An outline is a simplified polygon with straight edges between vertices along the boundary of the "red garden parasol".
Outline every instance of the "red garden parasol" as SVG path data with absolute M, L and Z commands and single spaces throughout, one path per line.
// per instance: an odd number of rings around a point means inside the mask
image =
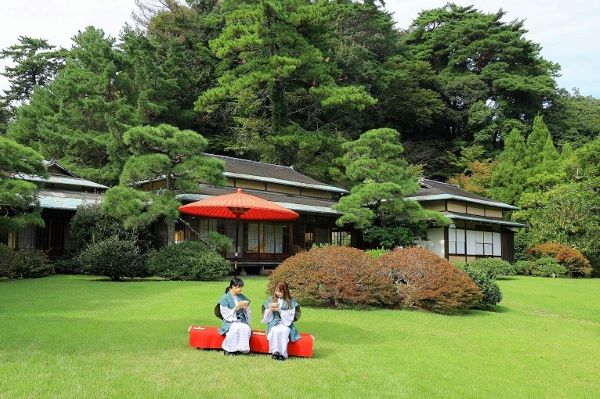
M 234 272 L 237 276 L 237 269 L 239 220 L 266 221 L 289 221 L 297 219 L 300 216 L 295 212 L 273 202 L 254 196 L 243 193 L 242 189 L 239 187 L 235 193 L 217 196 L 205 199 L 188 204 L 179 207 L 180 212 L 191 215 L 225 219 L 236 219 L 236 235 L 234 268 Z

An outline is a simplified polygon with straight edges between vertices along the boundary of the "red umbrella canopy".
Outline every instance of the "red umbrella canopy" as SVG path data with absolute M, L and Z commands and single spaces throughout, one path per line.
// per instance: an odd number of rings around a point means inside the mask
M 238 214 L 241 220 L 287 221 L 298 219 L 299 215 L 295 212 L 270 201 L 244 193 L 239 187 L 235 193 L 217 196 L 201 200 L 178 207 L 182 213 L 200 216 L 224 219 L 236 219 Z

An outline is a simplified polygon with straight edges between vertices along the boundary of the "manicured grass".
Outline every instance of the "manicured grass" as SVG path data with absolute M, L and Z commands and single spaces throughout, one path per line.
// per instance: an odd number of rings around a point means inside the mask
M 315 358 L 275 362 L 265 355 L 225 357 L 218 351 L 200 351 L 187 347 L 187 328 L 189 324 L 218 325 L 211 310 L 227 283 L 171 282 L 154 281 L 114 283 L 83 276 L 57 276 L 38 280 L 0 281 L 0 398 L 60 397 L 85 398 L 108 397 L 264 398 L 278 396 L 305 398 L 341 397 L 350 398 L 382 397 L 505 398 L 591 398 L 600 393 L 600 280 L 541 279 L 521 277 L 500 281 L 505 298 L 497 312 L 475 312 L 461 316 L 446 316 L 417 312 L 384 310 L 360 311 L 305 308 L 298 329 L 316 335 Z M 253 328 L 261 328 L 257 305 L 264 299 L 265 279 L 248 277 L 245 292 L 254 301 Z

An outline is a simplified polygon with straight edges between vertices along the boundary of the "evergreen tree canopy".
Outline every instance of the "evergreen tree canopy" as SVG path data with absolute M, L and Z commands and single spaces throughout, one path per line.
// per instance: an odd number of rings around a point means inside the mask
M 167 224 L 169 232 L 168 237 L 172 241 L 175 221 L 179 218 L 178 208 L 181 204 L 175 198 L 176 192 L 196 192 L 200 183 L 223 186 L 224 182 L 222 161 L 202 155 L 208 142 L 200 134 L 189 130 L 181 130 L 169 125 L 163 124 L 156 127 L 148 126 L 141 126 L 130 129 L 124 134 L 124 142 L 131 154 L 124 167 L 120 179 L 121 186 L 117 186 L 108 190 L 103 201 L 103 209 L 107 214 L 124 221 L 125 227 L 131 228 L 144 226 L 163 218 Z M 134 182 L 161 180 L 165 181 L 164 187 L 155 193 L 142 192 L 130 187 Z
M 16 231 L 28 224 L 34 224 L 44 226 L 37 200 L 37 186 L 33 183 L 13 177 L 20 174 L 35 175 L 47 178 L 47 173 L 42 156 L 32 149 L 19 144 L 5 137 L 0 136 L 0 231 L 12 230 Z
M 477 10 L 471 6 L 464 7 L 449 3 L 444 7 L 423 11 L 413 22 L 403 39 L 409 59 L 427 62 L 434 71 L 436 79 L 435 87 L 446 108 L 430 131 L 435 137 L 448 140 L 461 139 L 481 144 L 489 151 L 499 148 L 502 138 L 512 129 L 530 121 L 555 96 L 555 79 L 559 66 L 540 57 L 540 46 L 524 38 L 526 32 L 521 21 L 502 22 L 505 11 L 487 14 Z
M 418 202 L 403 198 L 415 194 L 419 189 L 418 180 L 413 171 L 401 157 L 403 151 L 398 132 L 392 129 L 375 129 L 366 132 L 358 139 L 343 145 L 346 152 L 342 159 L 346 167 L 346 178 L 354 184 L 349 195 L 341 198 L 335 209 L 345 214 L 337 220 L 338 225 L 352 224 L 357 228 L 365 231 L 366 241 L 376 241 L 381 242 L 383 236 L 389 237 L 385 240 L 389 247 L 405 243 L 405 235 L 415 238 L 409 233 L 412 227 L 414 231 L 422 221 L 431 220 L 444 224 L 449 223 L 447 219 L 438 213 L 422 209 Z
M 74 47 L 68 52 L 66 64 L 51 83 L 35 90 L 28 104 L 22 106 L 18 109 L 14 123 L 9 126 L 8 134 L 16 140 L 37 150 L 47 158 L 59 159 L 61 163 L 81 176 L 96 181 L 110 184 L 117 179 L 124 161 L 121 136 L 129 127 L 137 125 L 139 120 L 131 103 L 129 82 L 125 75 L 119 72 L 123 69 L 123 56 L 114 48 L 114 39 L 105 36 L 101 30 L 90 27 L 73 37 Z
M 43 86 L 50 82 L 63 64 L 63 53 L 59 50 L 55 50 L 55 47 L 49 44 L 47 40 L 25 36 L 19 36 L 17 44 L 8 47 L 0 51 L 0 59 L 9 59 L 14 65 L 5 67 L 3 74 L 8 80 L 10 85 L 8 89 L 3 92 L 2 99 L 8 104 L 14 104 L 23 102 L 28 100 L 36 86 Z

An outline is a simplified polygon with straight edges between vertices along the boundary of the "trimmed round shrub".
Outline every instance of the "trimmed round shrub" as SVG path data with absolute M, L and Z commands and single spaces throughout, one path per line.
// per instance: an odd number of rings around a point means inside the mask
M 513 266 L 517 274 L 526 275 L 531 275 L 532 267 L 533 266 L 531 261 L 525 260 L 520 260 L 516 262 Z
M 168 246 L 150 252 L 147 259 L 148 269 L 151 275 L 157 276 L 172 280 L 215 280 L 220 279 L 227 275 L 232 269 L 230 262 L 204 244 L 194 241 L 187 241 L 181 243 Z
M 393 306 L 395 302 L 393 286 L 388 276 L 378 268 L 373 258 L 361 250 L 349 247 L 329 246 L 314 248 L 309 251 L 299 253 L 285 260 L 269 277 L 268 291 L 271 293 L 277 281 L 284 281 L 288 283 L 292 294 L 301 304 L 330 307 Z
M 4 244 L 0 244 L 0 278 L 14 278 L 16 274 L 19 263 L 19 257 L 16 251 Z
M 38 278 L 50 275 L 54 273 L 54 268 L 43 251 L 33 248 L 25 248 L 17 251 L 19 259 L 19 263 L 17 269 L 17 276 L 24 278 Z
M 528 253 L 531 257 L 535 258 L 552 257 L 560 264 L 565 267 L 571 277 L 589 277 L 593 271 L 591 264 L 587 258 L 577 249 L 569 246 L 557 243 L 545 243 L 529 248 Z
M 500 276 L 505 276 L 514 275 L 516 271 L 513 265 L 506 261 L 498 258 L 480 258 L 468 263 L 470 269 L 477 269 L 485 273 L 493 280 L 497 279 Z
M 143 277 L 147 276 L 147 271 L 145 265 L 145 259 L 135 241 L 131 240 L 123 240 L 116 236 L 113 236 L 89 245 L 80 253 L 79 260 L 87 273 L 109 277 L 115 281 L 119 280 L 124 277 Z
M 500 288 L 494 280 L 487 272 L 482 270 L 479 268 L 471 267 L 471 264 L 464 263 L 462 264 L 456 265 L 463 270 L 475 283 L 482 293 L 483 297 L 480 303 L 480 307 L 485 308 L 489 308 L 494 306 L 502 300 L 502 294 Z
M 532 264 L 531 273 L 533 276 L 546 277 L 556 277 L 563 276 L 567 273 L 567 269 L 554 258 L 550 257 L 542 257 L 531 262 Z
M 481 291 L 466 273 L 453 265 L 447 260 L 424 248 L 413 247 L 396 249 L 382 256 L 378 261 L 380 268 L 390 276 L 394 284 L 400 306 L 406 308 L 423 309 L 443 313 L 450 313 L 467 310 L 480 304 L 483 297 Z

